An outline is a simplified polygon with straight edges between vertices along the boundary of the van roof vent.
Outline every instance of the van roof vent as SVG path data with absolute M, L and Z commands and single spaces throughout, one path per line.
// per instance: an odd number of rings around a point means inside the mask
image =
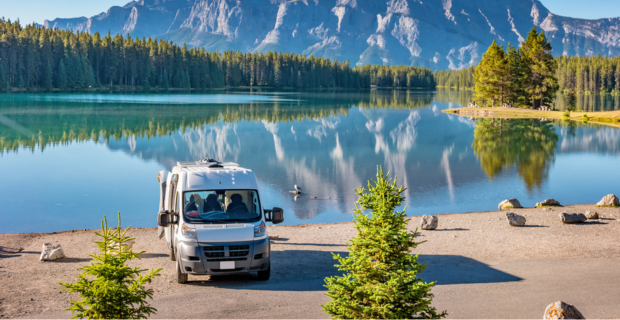
M 239 165 L 237 163 L 227 162 L 220 162 L 216 160 L 209 158 L 207 158 L 202 160 L 196 161 L 183 161 L 177 162 L 177 165 L 186 167 L 191 166 L 200 166 L 212 168 L 238 167 Z

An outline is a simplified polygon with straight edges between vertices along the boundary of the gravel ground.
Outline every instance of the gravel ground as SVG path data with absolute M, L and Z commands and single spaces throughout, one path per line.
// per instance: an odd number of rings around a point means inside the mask
M 428 262 L 428 269 L 421 276 L 426 281 L 436 281 L 434 306 L 449 313 L 449 318 L 539 318 L 549 303 L 560 300 L 573 304 L 588 318 L 616 318 L 620 316 L 620 244 L 620 209 L 596 208 L 592 205 L 574 205 L 547 210 L 530 208 L 511 210 L 528 218 L 526 227 L 509 227 L 503 211 L 439 215 L 439 229 L 432 231 L 422 231 L 420 239 L 426 241 L 413 252 L 421 254 L 420 259 Z M 145 268 L 163 267 L 162 275 L 150 285 L 156 292 L 151 304 L 158 309 L 157 318 L 327 318 L 319 306 L 327 301 L 322 279 L 338 273 L 331 252 L 347 253 L 346 241 L 357 234 L 351 223 L 268 226 L 268 234 L 280 236 L 272 242 L 272 279 L 266 282 L 257 281 L 253 275 L 229 277 L 190 276 L 188 285 L 176 284 L 174 274 L 174 263 L 169 259 L 164 241 L 157 240 L 156 229 L 134 229 L 129 233 L 137 239 L 133 250 L 147 250 L 135 264 Z M 71 313 L 64 311 L 71 296 L 61 292 L 60 282 L 75 281 L 79 267 L 89 264 L 88 254 L 96 252 L 94 229 L 47 234 L 0 234 L 0 318 L 69 318 Z M 563 225 L 558 216 L 561 212 L 582 213 L 587 210 L 597 210 L 602 219 L 576 225 Z M 67 258 L 51 262 L 38 262 L 43 242 L 61 242 Z M 412 231 L 419 225 L 420 217 L 412 217 L 410 223 Z

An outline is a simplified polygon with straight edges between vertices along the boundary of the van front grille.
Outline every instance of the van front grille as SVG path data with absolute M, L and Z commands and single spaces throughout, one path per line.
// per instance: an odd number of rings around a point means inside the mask
M 233 245 L 229 246 L 206 246 L 202 247 L 206 258 L 226 258 L 230 257 L 233 258 L 248 257 L 250 250 L 250 245 Z M 208 261 L 228 261 L 226 260 L 214 260 L 208 259 Z
M 205 252 L 205 256 L 208 258 L 223 257 L 225 256 L 225 252 L 221 251 L 222 252 Z
M 243 257 L 241 258 L 222 258 L 208 259 L 206 260 L 210 262 L 225 261 L 246 261 L 247 259 L 247 257 Z
M 204 251 L 224 251 L 224 246 L 207 246 L 202 248 L 204 248 Z

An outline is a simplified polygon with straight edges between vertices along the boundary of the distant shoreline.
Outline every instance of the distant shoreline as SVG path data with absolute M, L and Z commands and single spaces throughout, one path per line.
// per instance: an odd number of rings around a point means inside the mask
M 616 127 L 620 127 L 620 111 L 615 111 L 579 112 L 570 112 L 570 116 L 566 117 L 564 112 L 560 111 L 545 111 L 528 109 L 514 108 L 491 108 L 487 107 L 475 108 L 468 107 L 464 108 L 445 109 L 441 112 L 455 114 L 461 116 L 480 118 L 497 118 L 520 119 L 551 119 L 580 121 L 599 124 Z
M 10 233 L 0 233 L 0 236 L 19 235 L 51 235 L 68 233 L 98 230 L 100 229 L 72 229 L 68 230 L 47 232 L 32 232 Z M 353 222 L 353 220 L 348 221 L 338 222 L 317 222 L 300 224 L 290 225 L 284 224 L 283 226 L 295 228 L 296 227 L 304 228 L 303 227 L 327 225 L 342 224 L 349 224 Z M 493 213 L 505 211 L 508 212 L 511 210 L 493 210 L 491 211 L 482 211 L 460 212 L 433 214 L 431 215 L 442 217 L 447 217 L 455 215 L 463 215 L 485 213 Z M 583 206 L 591 206 L 596 210 L 596 204 L 574 204 L 570 205 L 565 205 L 557 207 L 550 207 L 552 208 L 556 208 L 556 211 L 566 207 Z M 154 227 L 131 227 L 131 229 L 141 230 L 158 229 L 155 225 Z M 513 210 L 524 210 L 528 209 L 537 210 L 543 208 L 529 207 L 525 207 L 517 209 L 510 209 Z M 422 215 L 409 215 L 406 217 L 410 220 L 424 216 Z M 614 210 L 619 208 L 610 208 Z

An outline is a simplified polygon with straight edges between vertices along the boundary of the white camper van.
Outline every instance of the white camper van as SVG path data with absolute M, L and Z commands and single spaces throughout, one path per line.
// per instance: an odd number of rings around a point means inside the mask
M 165 171 L 159 172 L 158 178 L 161 190 L 160 203 L 158 216 L 159 238 L 164 238 L 170 251 L 171 260 L 176 262 L 177 283 L 187 283 L 188 274 L 205 275 L 229 275 L 243 273 L 256 272 L 259 280 L 268 280 L 270 276 L 270 242 L 266 230 L 266 222 L 277 224 L 284 221 L 283 210 L 279 208 L 269 210 L 263 209 L 260 199 L 256 177 L 251 170 L 240 167 L 236 164 L 219 162 L 212 159 L 207 159 L 195 162 L 180 162 L 166 175 Z

